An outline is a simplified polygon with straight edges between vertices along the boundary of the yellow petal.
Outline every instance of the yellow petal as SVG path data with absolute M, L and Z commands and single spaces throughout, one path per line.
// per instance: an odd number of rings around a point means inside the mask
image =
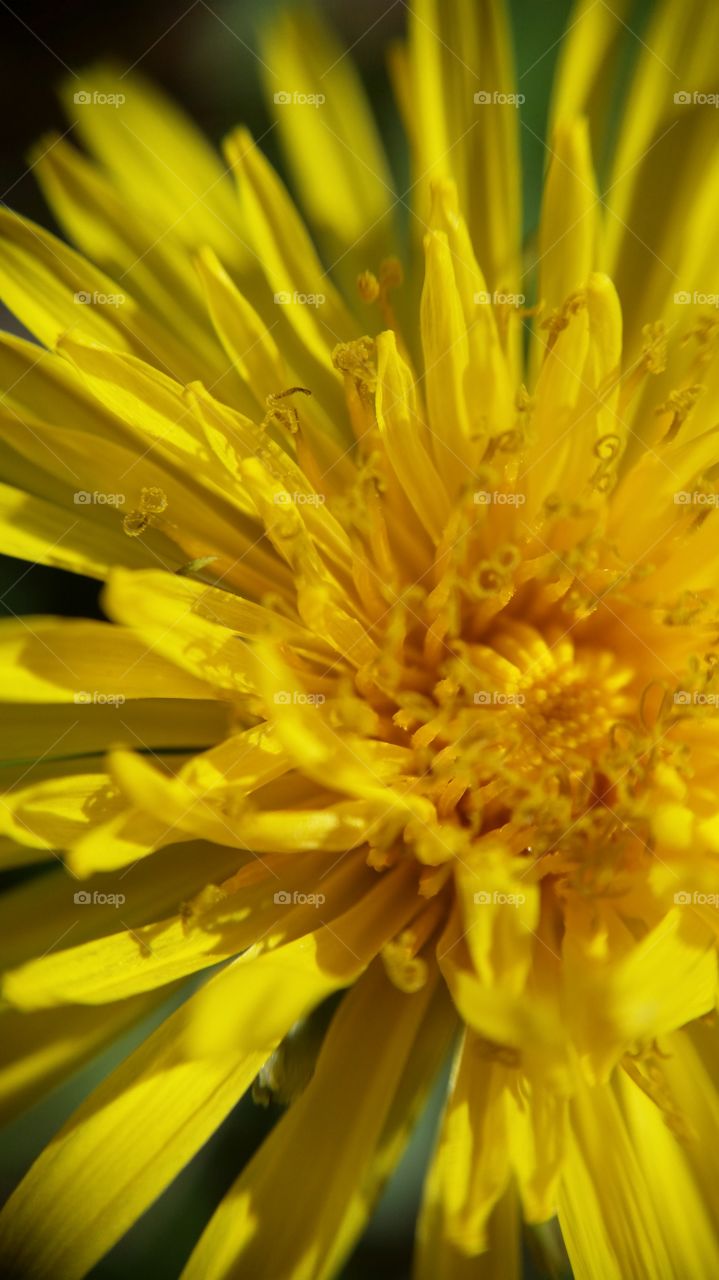
M 364 809 L 369 825 L 366 833 L 380 840 L 397 833 L 412 819 L 416 819 L 427 832 L 438 836 L 435 809 L 425 798 L 408 792 L 404 787 L 387 785 L 377 769 L 374 757 L 367 751 L 365 738 L 338 734 L 323 712 L 323 704 L 293 698 L 297 683 L 275 648 L 257 644 L 257 681 L 264 694 L 265 704 L 280 737 L 288 752 L 305 774 L 319 782 L 345 792 L 367 803 Z
M 314 902 L 304 902 L 305 895 L 315 890 L 321 869 L 316 855 L 299 856 L 285 868 L 278 868 L 276 858 L 270 858 L 251 862 L 223 885 L 207 888 L 178 915 L 128 928 L 123 904 L 115 911 L 117 927 L 123 930 L 62 950 L 55 949 L 9 972 L 4 979 L 3 990 L 7 1001 L 24 1009 L 48 1008 L 58 1004 L 102 1004 L 162 986 L 242 952 L 260 936 L 266 948 L 278 946 L 317 924 L 318 908 Z M 346 909 L 348 894 L 361 892 L 371 884 L 371 873 L 356 859 L 347 859 L 338 873 L 321 881 L 326 915 Z M 132 906 L 132 891 L 129 881 L 109 881 L 116 893 L 119 888 Z M 98 878 L 90 883 L 108 888 L 108 879 Z M 78 909 L 94 914 L 96 907 L 89 903 Z M 298 907 L 286 904 L 297 896 Z M 67 940 L 71 943 L 74 934 L 67 930 Z M 86 889 L 87 896 L 94 896 L 94 888 Z
M 85 698 L 77 704 L 5 704 L 3 715 L 7 741 L 0 746 L 0 758 L 32 765 L 37 761 L 104 755 L 109 746 L 123 746 L 133 749 L 154 749 L 157 753 L 178 748 L 188 750 L 213 745 L 225 737 L 228 723 L 228 707 L 219 701 L 133 699 L 125 704 L 88 702 Z M 28 769 L 26 784 L 33 776 Z
M 508 1138 L 512 1166 L 517 1180 L 525 1221 L 532 1223 L 543 1223 L 556 1214 L 558 1185 L 566 1153 L 567 1099 L 530 1067 L 517 1090 L 506 1098 Z
M 606 81 L 612 73 L 618 48 L 626 37 L 627 29 L 624 18 L 631 7 L 626 0 L 616 0 L 611 7 L 588 0 L 579 0 L 559 46 L 557 65 L 553 85 L 549 135 L 553 134 L 557 121 L 586 114 L 591 123 L 594 135 L 601 137 L 600 128 L 606 128 L 608 89 Z M 623 120 L 623 130 L 629 124 Z
M 615 1101 L 607 1087 L 601 1087 L 574 1106 L 574 1123 L 579 1135 L 570 1134 L 565 1171 L 560 1190 L 559 1217 L 563 1237 L 575 1276 L 580 1280 L 620 1280 L 649 1275 L 670 1275 L 652 1204 L 648 1202 L 633 1152 L 621 1125 Z
M 349 910 L 318 930 L 273 951 L 252 950 L 227 969 L 199 997 L 189 1034 L 196 1053 L 227 1053 L 236 1045 L 245 1025 L 256 1028 L 244 1043 L 249 1047 L 273 1037 L 277 1028 L 287 1024 L 289 1006 L 292 1010 L 290 1022 L 307 1013 L 329 994 L 353 983 L 379 952 L 382 945 L 397 933 L 413 910 L 414 869 L 404 864 L 381 876 L 373 888 Z M 274 989 L 281 978 L 273 1003 L 268 1005 L 266 995 L 268 984 Z
M 205 247 L 198 256 L 197 265 L 213 324 L 229 356 L 258 402 L 264 407 L 267 397 L 282 390 L 289 383 L 283 360 L 272 333 L 248 301 L 239 291 L 212 250 Z
M 591 154 L 587 121 L 582 118 L 559 122 L 551 140 L 549 167 L 545 185 L 540 229 L 539 296 L 548 312 L 561 308 L 567 298 L 584 285 L 597 264 L 599 228 L 598 197 Z
M 413 1275 L 415 1280 L 521 1280 L 523 1274 L 521 1245 L 522 1227 L 517 1194 L 514 1187 L 510 1185 L 490 1213 L 487 1225 L 487 1251 L 477 1255 L 469 1255 L 452 1243 L 445 1234 L 441 1216 L 426 1209 L 421 1220 Z
M 101 1009 L 80 1008 L 45 1010 L 32 1014 L 11 1009 L 3 1010 L 0 1017 L 0 1123 L 11 1121 L 71 1073 L 75 1071 L 148 1013 L 158 1001 L 142 997 L 109 1005 Z
M 116 752 L 111 759 L 111 776 L 134 806 L 91 831 L 73 846 L 68 861 L 76 875 L 86 876 L 95 871 L 113 870 L 148 856 L 159 846 L 195 835 L 207 840 L 257 853 L 276 852 L 292 853 L 316 847 L 330 853 L 351 850 L 379 832 L 378 806 L 364 800 L 309 805 L 313 797 L 302 795 L 296 807 L 260 808 L 229 790 L 205 794 L 190 787 L 182 777 L 174 777 L 147 763 L 138 753 Z M 391 808 L 391 793 L 387 794 L 386 807 Z
M 263 541 L 258 523 L 245 515 L 246 501 L 238 500 L 237 488 L 208 447 L 202 430 L 180 384 L 143 361 L 65 338 L 59 346 L 81 373 L 87 387 L 103 406 L 120 419 L 142 456 L 151 448 L 171 475 L 180 482 L 194 503 L 195 519 L 190 523 L 183 512 L 167 507 L 166 519 L 175 527 L 177 541 L 187 546 L 191 557 L 196 558 L 198 545 L 203 552 L 225 553 L 227 569 L 218 558 L 221 576 L 232 586 L 231 570 L 237 567 L 256 571 L 250 590 L 259 595 L 266 580 L 277 576 L 277 564 Z
M 607 226 L 608 249 L 611 254 L 624 238 L 632 240 L 629 210 L 633 194 L 644 176 L 641 160 L 650 157 L 652 140 L 662 133 L 672 119 L 677 123 L 691 108 L 675 101 L 674 93 L 713 88 L 713 54 L 717 32 L 717 12 L 696 0 L 679 7 L 665 0 L 654 11 L 638 56 L 638 62 L 623 114 L 623 127 L 619 133 L 613 159 L 609 205 L 612 213 Z M 666 204 L 669 191 L 665 189 L 662 204 Z M 696 38 L 701 23 L 702 39 Z
M 165 369 L 188 373 L 182 354 L 164 327 L 154 322 L 132 296 L 129 287 L 110 278 L 41 227 L 6 210 L 0 210 L 0 292 L 9 309 L 45 346 L 54 347 L 62 334 L 66 332 L 141 356 Z
M 565 451 L 577 412 L 577 407 L 584 392 L 583 373 L 589 345 L 589 320 L 585 309 L 573 315 L 550 349 L 546 351 L 536 386 L 536 412 L 533 416 L 531 440 L 522 458 L 522 474 L 526 476 L 527 502 L 523 509 L 524 517 L 528 522 L 548 494 L 556 491 L 564 469 Z
M 670 1121 L 678 1119 L 677 1132 L 688 1135 L 684 1145 L 684 1155 L 691 1167 L 697 1185 L 705 1200 L 714 1221 L 719 1218 L 719 1178 L 716 1173 L 719 1160 L 719 1143 L 714 1136 L 719 1130 L 719 1095 L 716 1084 L 717 1036 L 715 1025 L 700 1022 L 671 1036 L 667 1046 L 667 1058 L 661 1062 L 661 1073 L 667 1084 L 669 1095 L 674 1105 L 675 1114 L 666 1118 Z
M 159 416 L 157 400 L 150 406 L 147 380 L 139 385 L 145 393 L 141 412 L 132 415 L 133 401 L 120 402 L 132 369 L 111 359 L 109 368 L 98 367 L 86 345 L 60 339 L 61 350 L 76 361 L 77 367 L 28 343 L 6 337 L 0 344 L 0 376 L 13 385 L 0 408 L 1 466 L 9 482 L 60 508 L 61 529 L 48 543 L 58 542 L 57 552 L 93 538 L 108 562 L 142 566 L 162 564 L 174 571 L 183 567 L 201 551 L 226 549 L 224 565 L 216 555 L 217 573 L 233 584 L 242 564 L 249 570 L 248 587 L 259 595 L 258 573 L 246 561 L 256 560 L 261 547 L 252 548 L 260 529 L 238 518 L 238 510 L 254 516 L 255 508 L 233 487 L 231 506 L 222 521 L 214 509 L 218 503 L 197 502 L 199 478 L 183 461 L 194 446 L 181 424 L 191 424 L 200 435 L 194 413 L 179 388 L 168 379 L 162 384 L 170 418 Z M 137 537 L 128 537 L 124 517 L 141 507 L 144 488 L 159 488 L 166 497 L 169 520 L 155 518 Z M 251 534 L 244 560 L 237 562 L 238 524 Z M 112 413 L 113 385 L 119 378 L 123 390 L 115 397 L 126 421 Z M 175 520 L 173 515 L 188 508 L 192 502 L 197 516 L 192 522 Z M 33 499 L 26 499 L 28 507 L 22 526 L 32 528 Z M 145 431 L 156 427 L 151 449 Z M 169 389 L 174 389 L 176 399 L 167 405 Z M 102 403 L 92 392 L 102 386 Z M 218 466 L 217 481 L 225 478 Z M 18 422 L 29 428 L 18 432 Z
M 428 449 L 429 438 L 427 428 L 418 416 L 414 384 L 411 372 L 398 352 L 394 333 L 390 330 L 379 335 L 377 341 L 377 356 L 378 360 L 376 408 L 378 424 L 390 460 L 398 479 L 424 526 L 434 540 L 438 541 L 449 517 L 450 508 L 446 490 Z
M 128 75 L 109 65 L 98 65 L 84 70 L 79 91 L 77 76 L 67 81 L 63 89 L 64 104 L 77 136 L 112 174 L 119 188 L 138 210 L 151 211 L 160 236 L 169 232 L 190 249 L 209 243 L 228 264 L 247 271 L 249 260 L 231 182 L 218 156 L 194 124 L 162 92 L 133 70 Z M 103 101 L 102 95 L 121 95 L 119 103 Z
M 557 1045 L 563 1032 L 554 1010 L 548 1001 L 527 990 L 517 994 L 499 985 L 489 985 L 480 980 L 474 968 L 460 915 L 455 910 L 437 946 L 438 961 L 457 1008 L 467 1025 L 489 1040 L 501 1045 L 522 1047 L 526 1053 L 534 1049 L 543 1051 Z
M 289 1029 L 278 1015 L 274 1027 L 275 1038 L 254 1037 L 254 1049 L 246 1050 L 238 1040 L 231 1055 L 198 1059 L 186 1050 L 186 1033 L 194 1003 L 192 999 L 170 1017 L 96 1089 L 49 1144 L 9 1200 L 0 1216 L 0 1255 L 11 1273 L 31 1275 L 38 1280 L 80 1280 L 132 1225 L 209 1138 L 244 1093 L 280 1037 Z M 281 966 L 274 970 L 263 999 L 271 1001 L 273 981 L 282 982 Z M 43 1231 L 37 1231 L 38 1215 L 42 1219 Z
M 651 822 L 653 833 L 660 843 L 674 849 L 687 850 L 691 846 L 695 822 L 695 817 L 693 811 L 685 806 L 678 804 L 663 804 L 658 806 L 652 817 Z
M 65 849 L 83 834 L 89 826 L 113 816 L 126 805 L 124 800 L 110 784 L 106 774 L 98 772 L 50 779 L 20 787 L 0 798 L 0 832 L 19 841 L 53 849 Z
M 467 328 L 472 384 L 482 388 L 482 396 L 470 395 L 468 408 L 473 434 L 495 437 L 512 428 L 516 414 L 515 405 L 516 384 L 521 378 L 520 365 L 515 358 L 519 324 L 501 339 L 497 322 L 493 294 L 488 291 L 485 277 L 476 260 L 467 225 L 460 212 L 455 184 L 438 180 L 433 186 L 433 198 L 430 222 L 446 235 Z M 512 324 L 511 304 L 504 304 L 504 310 Z
M 196 758 L 188 763 L 189 773 L 182 768 L 174 775 L 160 770 L 137 753 L 117 751 L 109 759 L 109 771 L 120 792 L 134 807 L 89 836 L 72 850 L 70 865 L 77 875 L 86 875 L 93 871 L 126 866 L 146 856 L 161 844 L 184 839 L 186 835 L 193 834 L 218 843 L 248 848 L 245 838 L 237 838 L 237 820 L 242 815 L 243 795 L 229 788 L 205 788 L 201 782 L 202 774 Z M 224 743 L 218 748 L 220 760 L 228 758 Z
M 515 289 L 519 272 L 521 198 L 519 184 L 519 115 L 515 101 L 496 96 L 517 94 L 505 7 L 490 0 L 463 0 L 449 7 L 436 0 L 422 0 L 411 9 L 409 51 L 412 85 L 414 164 L 417 192 L 416 208 L 421 222 L 425 225 L 430 206 L 429 185 L 436 178 L 457 177 L 461 204 L 475 233 L 477 257 L 491 289 Z
M 236 850 L 205 845 L 195 841 L 179 845 L 134 868 L 132 874 L 132 889 L 120 876 L 98 876 L 79 886 L 54 860 L 51 873 L 34 877 L 5 892 L 0 899 L 0 929 L 3 939 L 3 965 L 9 969 L 67 947 L 74 947 L 123 929 L 132 930 L 162 919 L 207 889 L 208 884 L 222 885 L 228 876 L 240 873 L 244 860 Z M 85 902 L 75 903 L 75 893 L 83 892 Z M 135 960 L 139 958 L 135 938 Z
M 486 1227 L 489 1214 L 508 1185 L 510 1174 L 504 1094 L 510 1079 L 508 1069 L 495 1060 L 488 1046 L 468 1031 L 464 1039 L 427 1184 L 419 1231 L 421 1238 L 431 1227 L 431 1219 L 436 1213 L 441 1219 L 442 1227 L 435 1226 L 433 1230 L 442 1230 L 449 1242 L 465 1254 L 476 1255 L 487 1247 Z
M 336 1234 L 333 1247 L 327 1254 L 327 1275 L 335 1275 L 340 1262 L 360 1235 L 370 1217 L 378 1197 L 395 1168 L 417 1120 L 439 1069 L 447 1056 L 452 1038 L 457 1029 L 456 1014 L 443 986 L 438 984 L 414 1042 L 396 1094 L 390 1108 L 370 1166 L 347 1209 L 344 1221 Z
M 211 382 L 227 373 L 227 363 L 205 321 L 201 293 L 187 253 L 172 236 L 163 235 L 161 227 L 146 211 L 135 208 L 115 192 L 111 181 L 83 155 L 57 134 L 39 142 L 32 155 L 34 171 L 63 229 L 88 257 L 125 282 L 130 292 L 167 328 L 184 348 L 185 367 L 197 377 L 207 377 Z
M 147 645 L 199 678 L 209 678 L 216 686 L 242 693 L 251 693 L 255 683 L 244 668 L 242 642 L 228 628 L 210 620 L 214 596 L 222 597 L 224 593 L 180 577 L 158 571 L 136 574 L 119 571 L 110 576 L 104 595 L 104 606 L 111 618 L 131 626 Z
M 636 1043 L 647 1043 L 708 1012 L 715 1006 L 717 963 L 713 933 L 697 913 L 675 909 L 623 956 L 610 959 L 592 957 L 577 935 L 568 930 L 565 938 L 562 967 L 565 985 L 566 1011 L 579 1049 L 595 1079 L 605 1079 L 624 1051 Z M 665 981 L 669 972 L 673 981 Z
M 579 375 L 574 408 L 565 410 L 569 416 L 563 421 L 558 412 L 559 404 L 554 404 L 555 422 L 550 425 L 550 415 L 543 412 L 537 415 L 541 425 L 544 453 L 538 456 L 537 470 L 543 470 L 545 482 L 559 492 L 593 491 L 599 495 L 611 489 L 616 478 L 627 436 L 627 428 L 618 411 L 622 346 L 622 313 L 616 290 L 608 276 L 594 272 L 588 279 L 584 293 L 587 311 L 586 354 L 582 368 L 574 367 Z M 557 343 L 557 360 L 581 361 L 584 350 L 585 325 L 576 317 L 569 325 L 575 329 L 573 337 Z M 549 387 L 550 354 L 540 376 L 543 390 Z M 570 392 L 569 379 L 570 369 L 566 368 L 564 385 Z M 545 432 L 545 424 L 552 432 L 551 444 Z
M 454 497 L 459 486 L 470 482 L 477 460 L 477 449 L 471 440 L 468 406 L 469 376 L 469 349 L 465 319 L 455 280 L 453 265 L 446 237 L 442 232 L 430 232 L 425 238 L 425 276 L 420 313 L 431 446 L 437 468 L 447 485 L 450 496 Z
M 68 868 L 75 877 L 83 879 L 97 872 L 109 872 L 124 868 L 131 868 L 163 847 L 185 840 L 192 833 L 181 828 L 166 817 L 157 817 L 151 812 L 129 806 L 124 798 L 120 795 L 120 812 L 107 817 L 100 811 L 99 815 L 103 820 L 87 824 L 85 830 L 74 833 L 74 839 L 68 843 L 65 861 Z
M 658 1218 L 673 1274 L 685 1273 L 708 1280 L 719 1272 L 719 1245 L 715 1225 L 703 1201 L 702 1189 L 692 1173 L 684 1147 L 670 1129 L 659 1107 L 624 1073 L 619 1073 L 618 1092 L 630 1139 L 633 1143 L 649 1194 L 658 1211 Z M 709 1144 L 713 1138 L 704 1132 L 699 1141 Z
M 0 483 L 0 524 L 4 554 L 34 563 L 45 564 L 94 578 L 103 579 L 111 565 L 122 564 L 140 566 L 147 562 L 147 554 L 137 540 L 124 537 L 119 520 L 116 529 L 70 512 L 68 508 L 30 495 L 21 488 Z
M 415 1040 L 428 1007 L 432 984 L 409 997 L 390 986 L 379 961 L 361 978 L 343 1002 L 331 1024 L 310 1085 L 276 1127 L 229 1192 L 206 1229 L 183 1274 L 184 1280 L 211 1280 L 233 1273 L 282 1276 L 288 1280 L 328 1280 L 341 1261 L 336 1248 L 336 1233 L 371 1164 Z M 314 1157 L 308 1166 L 306 1158 L 309 1142 Z
M 483 984 L 500 986 L 516 996 L 524 989 L 532 963 L 539 917 L 539 889 L 520 877 L 526 869 L 519 860 L 513 865 L 506 851 L 501 849 L 485 855 L 478 869 L 460 865 L 456 877 L 467 943 L 474 967 Z
M 5 619 L 0 625 L 0 696 L 4 701 L 53 702 L 74 701 L 79 693 L 90 693 L 90 699 L 79 698 L 78 706 L 93 700 L 100 702 L 119 694 L 126 700 L 134 698 L 212 697 L 210 685 L 183 672 L 144 645 L 132 630 L 103 622 L 32 616 L 21 619 Z
M 354 326 L 337 291 L 322 266 L 309 236 L 285 188 L 269 163 L 255 145 L 246 130 L 240 129 L 231 134 L 226 145 L 228 160 L 238 172 L 243 207 L 253 244 L 278 307 L 312 355 L 331 370 L 330 354 L 336 343 L 354 338 Z
M 393 184 L 377 126 L 352 59 L 333 36 L 318 11 L 303 9 L 301 14 L 285 8 L 267 27 L 264 39 L 264 77 L 287 162 L 306 214 L 332 265 L 338 260 L 338 273 L 348 286 L 354 286 L 357 273 L 367 267 L 374 269 L 391 250 L 390 213 L 393 197 Z M 326 200 L 326 174 L 333 174 L 333 200 Z

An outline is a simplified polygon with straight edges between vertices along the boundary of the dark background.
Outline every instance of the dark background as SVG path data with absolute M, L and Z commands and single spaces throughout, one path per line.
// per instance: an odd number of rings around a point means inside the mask
M 74 0 L 34 3 L 0 1 L 1 59 L 0 90 L 0 198 L 9 206 L 56 230 L 28 167 L 27 152 L 41 133 L 66 126 L 56 98 L 57 86 L 70 69 L 78 73 L 89 63 L 108 56 L 125 68 L 135 64 L 173 95 L 215 143 L 236 123 L 244 120 L 257 136 L 271 123 L 260 92 L 257 62 L 252 53 L 260 17 L 266 19 L 277 6 L 274 0 L 179 0 L 127 0 L 120 4 Z M 96 1280 L 117 1280 L 130 1274 L 175 1280 L 206 1219 L 277 1115 L 245 1101 L 157 1204 L 92 1273 Z M 569 0 L 512 0 L 519 85 L 527 97 L 522 135 L 527 233 L 536 228 L 544 153 L 534 135 L 544 131 L 552 72 L 569 9 Z M 399 1280 L 409 1276 L 414 1218 L 441 1100 L 442 1082 L 401 1166 L 389 1187 L 368 1233 L 343 1273 L 345 1280 L 362 1280 L 369 1276 Z M 408 172 L 384 63 L 385 44 L 403 32 L 407 13 L 403 0 L 325 0 L 319 5 L 352 49 L 383 125 L 398 182 Z M 0 1191 L 3 1197 L 82 1096 L 139 1038 L 136 1032 L 8 1130 L 0 1163 Z M 97 616 L 97 584 L 61 572 L 0 557 L 0 612 Z M 650 3 L 640 3 L 631 25 L 640 34 Z M 639 41 L 627 32 L 626 65 L 636 53 Z M 282 165 L 270 138 L 268 148 L 274 163 Z

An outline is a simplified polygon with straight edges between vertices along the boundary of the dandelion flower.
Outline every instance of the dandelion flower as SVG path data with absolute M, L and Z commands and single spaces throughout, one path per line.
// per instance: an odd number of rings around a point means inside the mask
M 519 92 L 500 4 L 416 0 L 406 41 L 392 50 L 391 68 L 412 151 L 412 188 L 396 197 L 381 140 L 351 62 L 313 14 L 282 15 L 267 37 L 262 61 L 301 214 L 260 148 L 242 128 L 227 138 L 225 166 L 175 109 L 136 76 L 95 69 L 67 92 L 74 137 L 43 139 L 33 162 L 57 218 L 78 250 L 10 212 L 1 213 L 0 278 L 6 303 L 38 340 L 0 339 L 4 547 L 14 555 L 104 579 L 104 621 L 18 619 L 1 628 L 6 739 L 2 863 L 40 868 L 0 903 L 5 942 L 0 1097 L 11 1115 L 178 992 L 175 1010 L 89 1096 L 27 1173 L 1 1215 L 0 1250 L 8 1274 L 63 1280 L 84 1276 L 174 1179 L 250 1088 L 287 1109 L 212 1217 L 188 1263 L 184 1280 L 314 1280 L 335 1275 L 360 1234 L 447 1055 L 455 1060 L 418 1224 L 417 1280 L 520 1275 L 522 1221 L 543 1250 L 562 1240 L 577 1278 L 718 1276 L 719 1136 L 716 939 L 719 913 L 717 481 L 716 120 L 710 104 L 719 10 L 703 3 L 662 4 L 641 43 L 604 192 L 593 167 L 608 126 L 601 92 L 626 31 L 621 6 L 581 3 L 563 45 L 552 102 L 538 240 L 521 253 Z

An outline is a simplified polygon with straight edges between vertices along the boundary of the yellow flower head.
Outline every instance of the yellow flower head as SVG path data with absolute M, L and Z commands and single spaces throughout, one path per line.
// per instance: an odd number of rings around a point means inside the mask
M 499 0 L 417 0 L 390 68 L 412 148 L 412 186 L 396 195 L 376 124 L 350 60 L 312 13 L 283 14 L 267 36 L 262 61 L 301 214 L 258 144 L 241 128 L 227 138 L 224 165 L 175 109 L 136 76 L 95 69 L 67 91 L 75 138 L 45 138 L 33 161 L 57 218 L 81 252 L 8 211 L 0 217 L 0 277 L 6 302 L 41 345 L 1 336 L 4 550 L 103 579 L 106 622 L 17 619 L 0 629 L 7 742 L 0 824 L 3 865 L 46 864 L 0 902 L 5 941 L 0 1099 L 11 1114 L 152 1011 L 157 1029 L 89 1097 L 30 1169 L 0 1218 L 0 1255 L 14 1276 L 81 1278 L 164 1190 L 248 1090 L 289 1107 L 211 1219 L 184 1272 L 185 1280 L 324 1280 L 339 1272 L 451 1047 L 457 1056 L 417 1232 L 417 1280 L 520 1275 L 519 1220 L 533 1224 L 540 1249 L 557 1250 L 556 1215 L 575 1276 L 592 1280 L 719 1276 L 715 1001 L 719 881 L 719 734 L 717 126 L 712 106 L 719 9 L 701 1 L 662 3 L 642 41 L 607 182 L 599 189 L 592 160 L 608 129 L 602 95 L 625 32 L 625 5 L 581 0 L 562 50 L 551 110 L 539 236 L 522 252 L 520 229 L 520 92 Z

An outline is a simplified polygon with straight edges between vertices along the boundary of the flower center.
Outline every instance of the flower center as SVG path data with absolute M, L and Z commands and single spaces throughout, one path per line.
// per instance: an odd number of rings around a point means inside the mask
M 637 699 L 627 690 L 635 673 L 606 650 L 578 647 L 565 634 L 545 635 L 526 623 L 506 622 L 480 644 L 454 643 L 452 655 L 439 663 L 430 692 L 399 692 L 393 722 L 412 751 L 412 790 L 431 799 L 441 821 L 473 841 L 501 829 L 503 839 L 519 852 L 530 845 L 539 853 L 551 849 L 560 832 L 581 827 L 589 815 L 593 824 L 612 791 L 613 765 L 610 748 L 614 728 L 632 717 Z

